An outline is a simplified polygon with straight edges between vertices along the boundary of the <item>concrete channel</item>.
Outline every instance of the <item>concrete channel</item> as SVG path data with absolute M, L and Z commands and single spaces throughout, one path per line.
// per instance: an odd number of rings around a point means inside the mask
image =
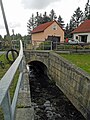
M 32 66 L 30 71 L 30 84 L 31 96 L 32 106 L 34 109 L 34 120 L 85 120 L 85 119 L 81 114 L 72 104 L 67 98 L 60 90 L 55 84 L 54 81 L 50 80 L 48 76 L 41 70 L 40 71 L 40 67 L 39 69 L 34 66 Z

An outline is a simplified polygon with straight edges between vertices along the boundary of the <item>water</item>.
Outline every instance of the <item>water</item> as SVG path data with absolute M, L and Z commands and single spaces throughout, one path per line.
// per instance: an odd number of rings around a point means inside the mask
M 76 109 L 66 97 L 59 89 L 55 84 L 54 82 L 49 79 L 46 75 L 41 75 L 40 73 L 36 73 L 36 72 L 32 70 L 31 72 L 30 70 L 30 82 L 31 92 L 32 106 L 34 107 L 35 113 L 35 120 L 85 120 L 85 119 L 81 114 L 80 112 L 76 110 Z

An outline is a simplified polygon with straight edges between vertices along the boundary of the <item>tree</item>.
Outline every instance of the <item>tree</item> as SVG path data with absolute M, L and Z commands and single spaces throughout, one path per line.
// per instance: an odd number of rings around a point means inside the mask
M 51 21 L 55 20 L 57 17 L 53 9 L 50 11 L 50 12 L 49 16 Z
M 31 34 L 31 31 L 36 27 L 34 14 L 33 13 L 31 18 L 30 16 L 30 20 L 29 18 L 27 25 L 28 30 L 28 34 Z
M 35 18 L 33 13 L 32 15 L 28 21 L 27 23 L 28 33 L 30 36 L 31 34 L 31 32 L 33 29 L 41 24 L 54 20 L 57 18 L 55 13 L 53 9 L 50 11 L 49 17 L 45 11 L 43 15 L 42 14 L 37 12 Z M 63 21 L 62 20 L 62 22 L 63 22 Z
M 3 39 L 1 35 L 0 36 L 0 40 L 2 40 Z
M 10 41 L 11 40 L 11 36 L 5 35 L 4 36 L 4 40 L 6 41 Z
M 79 26 L 79 25 L 83 20 L 83 13 L 80 9 L 80 8 L 79 6 L 76 10 L 75 12 L 74 10 L 74 13 L 71 19 L 73 23 L 75 28 Z
M 27 35 L 23 36 L 23 41 L 25 41 L 28 45 L 31 41 L 31 36 L 30 35 Z
M 36 14 L 35 21 L 36 26 L 38 26 L 43 23 L 42 16 L 41 12 L 39 15 L 38 11 Z
M 11 48 L 11 36 L 7 35 L 4 35 L 4 42 L 5 48 Z
M 59 15 L 57 22 L 58 22 L 62 29 L 63 27 L 64 29 L 64 25 L 65 25 L 63 20 L 61 16 Z
M 75 26 L 73 20 L 71 19 L 69 23 L 69 24 L 66 25 L 65 32 L 65 39 L 66 37 L 71 38 L 72 36 L 71 32 L 75 29 Z
M 44 12 L 42 20 L 43 20 L 43 24 L 44 23 L 51 21 L 49 16 L 47 16 L 47 12 Z
M 88 0 L 85 6 L 84 16 L 84 20 L 89 19 L 90 19 L 90 7 L 89 0 Z
M 22 39 L 22 35 L 19 33 L 15 35 L 15 40 L 21 40 Z
M 69 31 L 69 27 L 68 22 L 65 28 L 65 38 L 68 38 L 69 37 L 69 33 L 70 33 Z
M 87 18 L 88 19 L 90 20 L 90 13 Z

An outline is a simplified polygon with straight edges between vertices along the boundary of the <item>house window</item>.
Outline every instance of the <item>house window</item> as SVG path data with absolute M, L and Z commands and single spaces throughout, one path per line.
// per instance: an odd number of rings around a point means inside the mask
M 89 35 L 81 35 L 80 38 L 81 36 L 81 41 L 87 43 L 87 36 Z
M 76 36 L 76 39 L 78 39 L 78 36 Z
M 57 26 L 55 25 L 53 25 L 52 28 L 52 30 L 57 30 Z

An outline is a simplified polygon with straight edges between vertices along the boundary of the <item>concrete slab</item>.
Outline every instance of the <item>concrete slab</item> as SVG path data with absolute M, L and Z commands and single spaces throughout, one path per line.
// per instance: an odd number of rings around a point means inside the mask
M 23 80 L 20 87 L 18 99 L 17 104 L 16 113 L 15 120 L 34 120 L 34 110 L 31 106 L 31 102 L 30 89 L 29 82 L 29 78 L 27 70 L 26 69 L 23 75 Z
M 33 108 L 19 108 L 15 111 L 19 114 L 16 114 L 16 120 L 34 120 L 34 117 L 33 112 L 34 112 Z

